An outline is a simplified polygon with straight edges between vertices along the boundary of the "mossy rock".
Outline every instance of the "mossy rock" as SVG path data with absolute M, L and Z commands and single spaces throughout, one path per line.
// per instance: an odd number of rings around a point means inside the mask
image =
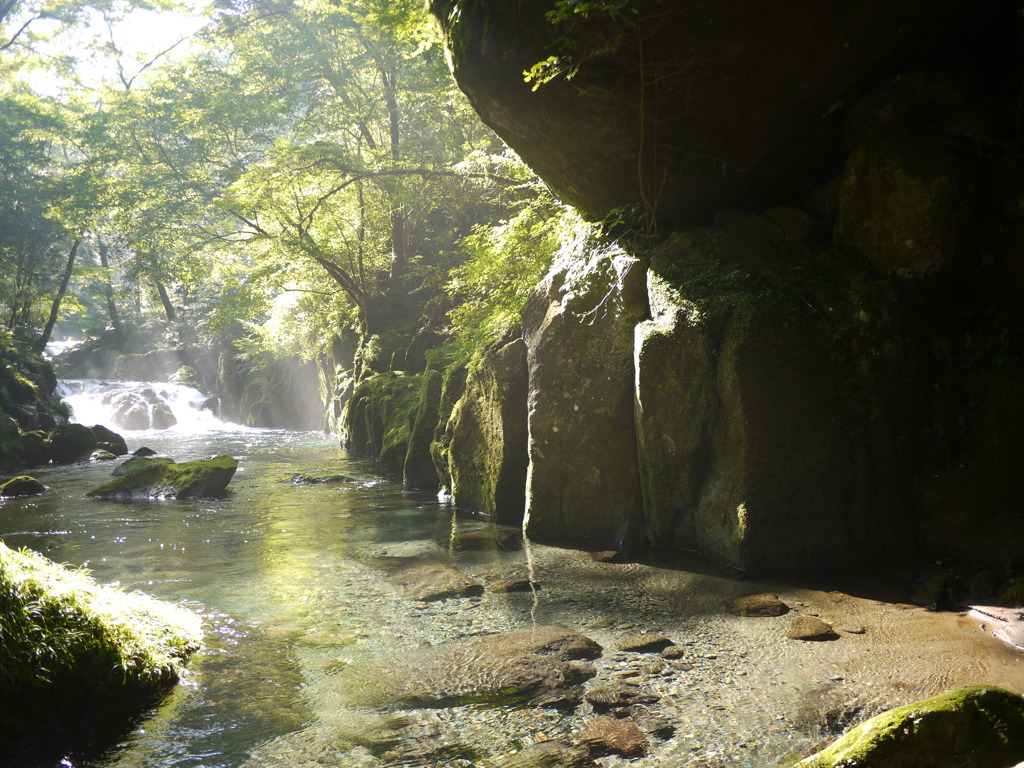
M 979 600 L 983 600 L 992 598 L 997 594 L 1000 581 L 999 577 L 993 570 L 986 570 L 977 574 L 972 581 L 970 589 L 972 599 Z
M 44 446 L 44 458 L 47 463 L 56 464 L 67 464 L 86 459 L 96 448 L 97 442 L 95 434 L 88 427 L 78 424 L 68 423 L 58 425 L 50 434 Z
M 228 456 L 219 456 L 214 458 L 177 464 L 158 459 L 138 458 L 138 465 L 128 472 L 89 492 L 87 496 L 101 498 L 169 498 L 182 499 L 215 497 L 223 493 L 237 469 L 237 460 Z
M 1024 607 L 1024 578 L 1017 581 L 1000 596 L 999 601 L 1002 605 L 1010 607 Z
M 1000 688 L 989 686 L 972 686 L 951 691 L 929 699 L 885 712 L 855 727 L 824 750 L 798 763 L 799 768 L 837 768 L 844 766 L 867 768 L 1006 768 L 1024 760 L 1024 697 Z
M 40 482 L 31 476 L 21 475 L 10 479 L 0 484 L 0 497 L 7 498 L 16 498 L 40 495 L 45 492 L 45 486 Z
M 176 681 L 186 660 L 202 645 L 201 619 L 193 613 L 139 593 L 130 593 L 97 584 L 85 571 L 66 568 L 27 550 L 16 552 L 0 542 L 0 741 L 20 742 L 28 731 L 39 731 L 48 722 L 73 722 L 92 713 L 96 705 L 149 699 Z
M 137 470 L 150 466 L 155 463 L 160 464 L 172 464 L 176 463 L 173 458 L 165 457 L 158 457 L 150 458 L 146 456 L 136 456 L 124 461 L 116 467 L 112 473 L 113 477 L 121 477 L 129 474 Z
M 912 598 L 913 602 L 932 611 L 943 611 L 959 609 L 965 597 L 965 590 L 959 578 L 952 574 L 943 574 L 933 578 L 920 587 Z

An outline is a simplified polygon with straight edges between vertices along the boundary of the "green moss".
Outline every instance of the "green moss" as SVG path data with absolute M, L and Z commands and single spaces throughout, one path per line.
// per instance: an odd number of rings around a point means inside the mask
M 996 687 L 973 686 L 954 690 L 927 700 L 885 712 L 857 726 L 821 752 L 797 764 L 802 768 L 837 768 L 841 766 L 857 766 L 861 768 L 895 768 L 915 766 L 934 768 L 957 768 L 970 765 L 974 768 L 1004 768 L 1024 759 L 1024 697 Z
M 346 445 L 350 450 L 371 455 L 379 460 L 384 468 L 391 471 L 401 471 L 407 451 L 419 402 L 423 375 L 391 372 L 372 375 L 365 379 L 355 388 L 346 419 L 347 440 Z
M 146 496 L 157 498 L 198 498 L 218 495 L 223 492 L 237 468 L 237 460 L 229 456 L 219 456 L 214 458 L 176 464 L 160 458 L 152 459 L 144 458 L 135 463 L 128 472 L 89 492 L 88 496 L 107 498 Z
M 26 475 L 22 475 L 10 479 L 4 482 L 0 483 L 0 498 L 12 498 L 39 495 L 45 492 L 45 487 L 36 479 Z
M 0 542 L 0 730 L 11 730 L 29 716 L 33 705 L 51 704 L 62 708 L 71 704 L 107 700 L 123 695 L 155 693 L 177 680 L 187 659 L 202 645 L 201 621 L 197 615 L 139 593 L 131 593 L 97 584 L 85 571 L 68 569 L 27 550 L 16 552 Z
M 1016 582 L 1000 596 L 999 600 L 1002 605 L 1010 607 L 1020 607 L 1024 606 L 1024 577 Z
M 953 610 L 959 608 L 965 596 L 965 591 L 959 578 L 952 574 L 942 574 L 933 578 L 920 587 L 913 596 L 912 601 L 933 611 Z

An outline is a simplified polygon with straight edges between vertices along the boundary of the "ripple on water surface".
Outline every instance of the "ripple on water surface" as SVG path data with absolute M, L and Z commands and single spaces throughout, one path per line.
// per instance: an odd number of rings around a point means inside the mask
M 43 470 L 39 477 L 51 489 L 40 499 L 3 501 L 0 535 L 11 546 L 29 546 L 59 561 L 88 566 L 97 578 L 187 605 L 205 617 L 208 646 L 193 660 L 187 678 L 127 739 L 99 757 L 70 758 L 78 768 L 193 768 L 278 766 L 495 765 L 500 757 L 538 740 L 576 735 L 594 715 L 588 703 L 570 712 L 544 708 L 471 706 L 395 711 L 364 706 L 386 670 L 401 669 L 412 657 L 448 641 L 539 624 L 560 624 L 582 632 L 605 647 L 586 688 L 634 681 L 659 701 L 634 708 L 634 717 L 660 733 L 639 760 L 602 756 L 601 765 L 766 767 L 805 750 L 867 715 L 961 684 L 991 682 L 1024 692 L 1020 656 L 1006 650 L 965 618 L 845 594 L 732 581 L 692 565 L 599 563 L 579 552 L 526 542 L 523 546 L 453 546 L 465 532 L 488 527 L 482 521 L 455 516 L 432 498 L 376 476 L 372 465 L 351 459 L 322 435 L 264 430 L 218 430 L 199 434 L 127 433 L 131 449 L 144 444 L 182 461 L 222 453 L 239 456 L 240 468 L 223 500 L 103 502 L 83 495 L 106 479 L 111 465 L 88 464 Z M 518 576 L 536 581 L 537 592 L 484 592 L 483 596 L 427 603 L 407 600 L 388 579 L 385 564 L 392 557 L 442 559 L 487 586 Z M 835 642 L 809 643 L 786 639 L 791 616 L 750 620 L 723 613 L 720 605 L 731 597 L 773 590 L 799 614 L 820 616 L 842 630 Z M 640 632 L 666 634 L 679 648 L 673 659 L 615 649 L 626 636 Z M 292 476 L 346 474 L 348 482 L 295 485 Z

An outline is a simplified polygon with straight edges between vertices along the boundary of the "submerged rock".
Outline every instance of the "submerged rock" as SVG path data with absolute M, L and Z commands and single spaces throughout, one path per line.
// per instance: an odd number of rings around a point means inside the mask
M 601 716 L 588 722 L 578 737 L 578 741 L 587 746 L 591 753 L 596 756 L 616 754 L 628 757 L 639 757 L 647 752 L 647 736 L 631 719 L 620 719 L 610 716 Z
M 91 462 L 116 460 L 117 456 L 109 451 L 104 449 L 99 448 L 90 454 L 89 459 Z
M 527 747 L 500 763 L 497 768 L 599 768 L 598 764 L 589 755 L 589 750 L 582 746 L 571 744 L 561 740 L 548 740 L 539 742 Z
M 299 473 L 293 475 L 291 479 L 292 484 L 299 485 L 324 484 L 335 484 L 352 483 L 357 482 L 356 479 L 345 475 L 336 475 L 316 476 Z
M 789 611 L 789 607 L 779 599 L 776 595 L 768 593 L 762 593 L 734 598 L 726 603 L 723 610 L 735 615 L 745 617 L 774 617 L 784 615 Z
M 45 486 L 38 480 L 30 476 L 23 475 L 12 478 L 4 482 L 0 483 L 0 497 L 5 498 L 14 498 L 34 496 L 43 494 L 45 491 Z
M 626 683 L 620 683 L 597 687 L 588 691 L 585 698 L 593 706 L 595 711 L 604 711 L 629 707 L 639 704 L 651 704 L 658 701 L 658 696 L 644 692 L 639 686 Z
M 213 497 L 223 493 L 237 469 L 237 460 L 228 456 L 218 456 L 213 458 L 177 464 L 170 460 L 143 458 L 132 459 L 124 464 L 136 462 L 129 471 L 86 494 L 88 496 L 100 498 L 124 498 L 139 497 L 184 499 Z
M 476 596 L 483 594 L 484 590 L 482 585 L 448 564 L 432 561 L 410 558 L 407 563 L 388 579 L 408 598 L 420 601 L 435 601 L 453 598 Z
M 974 768 L 1006 768 L 1024 760 L 1024 697 L 994 686 L 972 686 L 951 691 L 932 698 L 882 713 L 853 728 L 826 749 L 798 763 L 799 768 L 837 768 L 841 766 L 857 766 L 861 768 L 899 768 L 903 766 L 927 766 L 931 768 L 957 768 L 968 765 Z
M 537 582 L 525 577 L 508 579 L 488 585 L 488 590 L 497 593 L 524 592 L 531 592 L 539 590 L 540 586 Z
M 495 527 L 461 532 L 438 540 L 439 545 L 448 549 L 467 551 L 490 551 L 499 550 L 514 551 L 522 548 L 522 532 L 519 528 L 503 527 Z
M 621 651 L 644 653 L 657 653 L 674 644 L 669 638 L 658 634 L 650 633 L 642 633 L 628 636 L 618 643 L 617 649 Z
M 503 705 L 526 703 L 535 706 L 574 707 L 583 699 L 581 683 L 596 673 L 592 666 L 578 663 L 578 660 L 597 658 L 601 652 L 601 645 L 576 632 L 559 626 L 539 626 L 504 633 L 468 638 L 439 646 L 396 664 L 367 682 L 367 699 L 377 697 L 401 707 L 445 707 L 476 703 Z
M 786 635 L 791 639 L 813 641 L 834 640 L 840 636 L 834 630 L 831 625 L 817 617 L 809 616 L 800 616 L 794 619 Z

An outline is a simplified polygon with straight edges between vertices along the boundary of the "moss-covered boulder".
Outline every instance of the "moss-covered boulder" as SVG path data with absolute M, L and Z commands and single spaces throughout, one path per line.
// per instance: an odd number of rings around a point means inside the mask
M 522 312 L 529 373 L 528 413 L 530 467 L 527 482 L 526 530 L 533 535 L 585 537 L 606 544 L 618 545 L 638 538 L 642 504 L 634 431 L 634 326 L 647 316 L 646 271 L 641 262 L 617 250 L 599 248 L 574 254 L 575 262 L 556 264 L 534 291 Z
M 54 464 L 66 464 L 87 459 L 97 446 L 97 439 L 92 430 L 83 425 L 71 423 L 57 425 L 50 433 L 44 445 L 44 458 L 47 463 Z
M 490 352 L 469 371 L 464 395 L 453 410 L 447 426 L 451 488 L 454 505 L 483 513 L 500 523 L 519 524 L 524 515 L 528 451 L 527 405 L 528 377 L 525 342 L 519 339 Z
M 175 460 L 169 457 L 152 457 L 141 455 L 123 461 L 113 470 L 112 475 L 115 477 L 121 477 L 154 464 L 175 464 Z
M 861 768 L 945 768 L 1006 768 L 1024 760 L 1024 697 L 994 686 L 972 686 L 951 691 L 929 699 L 885 712 L 852 729 L 826 749 L 798 763 L 799 768 L 838 768 L 843 765 Z
M 100 498 L 173 498 L 180 499 L 213 497 L 223 494 L 237 468 L 237 460 L 229 456 L 220 456 L 209 459 L 179 463 L 175 463 L 159 458 L 136 458 L 129 461 L 133 464 L 130 470 L 85 495 Z
M 25 475 L 14 477 L 0 483 L 0 497 L 5 498 L 13 498 L 34 496 L 43 494 L 45 491 L 45 486 L 35 478 Z
M 418 408 L 422 374 L 385 372 L 370 376 L 359 383 L 345 408 L 343 420 L 345 427 L 342 443 L 346 450 L 378 459 L 385 471 L 398 472 L 402 470 Z
M 97 706 L 139 705 L 177 680 L 185 661 L 201 646 L 201 618 L 183 609 L 142 595 L 99 585 L 83 571 L 65 568 L 29 551 L 15 552 L 0 542 L 0 744 L 21 743 L 30 734 L 43 732 L 42 738 L 52 737 L 54 723 L 69 723 L 94 714 Z

